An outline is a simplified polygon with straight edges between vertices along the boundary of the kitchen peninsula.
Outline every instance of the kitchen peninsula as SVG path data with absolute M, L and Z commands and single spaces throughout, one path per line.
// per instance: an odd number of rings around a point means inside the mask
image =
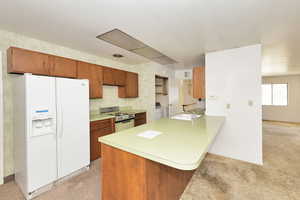
M 178 200 L 186 187 L 195 170 L 200 164 L 225 121 L 225 117 L 204 116 L 193 120 L 178 120 L 165 118 L 137 127 L 99 138 L 99 142 L 101 142 L 102 156 L 101 164 L 102 184 L 102 200 Z

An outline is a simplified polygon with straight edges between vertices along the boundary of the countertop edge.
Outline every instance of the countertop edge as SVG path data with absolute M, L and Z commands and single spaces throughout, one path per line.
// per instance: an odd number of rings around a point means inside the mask
M 108 141 L 103 138 L 98 138 L 98 142 L 100 142 L 113 147 L 121 150 L 144 158 L 165 165 L 181 170 L 189 171 L 190 170 L 194 170 L 198 168 L 213 144 L 216 138 L 219 133 L 225 122 L 226 118 L 224 116 L 224 120 L 220 125 L 211 139 L 210 144 L 206 146 L 205 150 L 203 152 L 199 157 L 199 158 L 196 162 L 190 163 L 180 163 L 171 161 L 145 152 L 139 151 L 135 149 Z M 223 116 L 219 116 L 222 117 L 223 117 Z
M 99 137 L 98 141 L 105 144 L 121 150 L 127 152 L 144 158 L 152 161 L 157 162 L 161 164 L 169 166 L 176 169 L 183 170 L 187 171 L 194 170 L 199 166 L 204 157 L 199 160 L 198 162 L 189 164 L 183 164 L 172 162 L 168 160 L 160 158 L 161 157 L 154 156 L 150 154 L 143 152 L 137 152 L 136 150 L 132 149 L 129 147 L 125 147 L 121 145 L 116 144 L 105 140 L 106 139 L 100 139 Z M 205 155 L 207 153 L 206 151 Z

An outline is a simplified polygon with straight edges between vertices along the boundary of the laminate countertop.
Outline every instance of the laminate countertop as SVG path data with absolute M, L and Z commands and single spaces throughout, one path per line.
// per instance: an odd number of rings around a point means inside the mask
M 104 114 L 91 114 L 90 117 L 90 122 L 95 121 L 107 119 L 114 118 L 116 117 L 114 115 Z M 132 109 L 130 110 L 123 110 L 119 112 L 122 112 L 132 114 L 136 114 L 146 112 L 146 110 L 138 110 Z
M 116 117 L 112 115 L 102 114 L 92 114 L 94 115 L 90 115 L 90 122 L 102 120 L 114 118 Z
M 142 157 L 168 166 L 182 170 L 195 170 L 200 164 L 221 128 L 225 121 L 225 117 L 205 116 L 189 121 L 165 118 L 143 125 L 98 138 L 99 142 Z M 137 136 L 146 131 L 153 131 L 161 133 L 152 139 Z

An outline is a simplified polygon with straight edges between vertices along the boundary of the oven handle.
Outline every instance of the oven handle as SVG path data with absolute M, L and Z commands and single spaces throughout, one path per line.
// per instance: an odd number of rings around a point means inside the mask
M 130 118 L 132 119 L 128 119 L 116 122 L 114 123 L 127 123 L 131 121 L 132 120 L 134 120 L 134 118 Z

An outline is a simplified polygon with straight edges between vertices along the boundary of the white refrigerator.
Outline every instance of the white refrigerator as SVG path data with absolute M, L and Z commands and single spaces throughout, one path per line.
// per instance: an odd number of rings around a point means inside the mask
M 83 168 L 90 164 L 89 112 L 89 87 L 88 80 L 81 80 L 40 76 L 25 74 L 14 78 L 13 83 L 14 131 L 15 167 L 15 179 L 27 200 L 37 195 L 38 191 L 42 188 L 50 185 L 54 182 Z

